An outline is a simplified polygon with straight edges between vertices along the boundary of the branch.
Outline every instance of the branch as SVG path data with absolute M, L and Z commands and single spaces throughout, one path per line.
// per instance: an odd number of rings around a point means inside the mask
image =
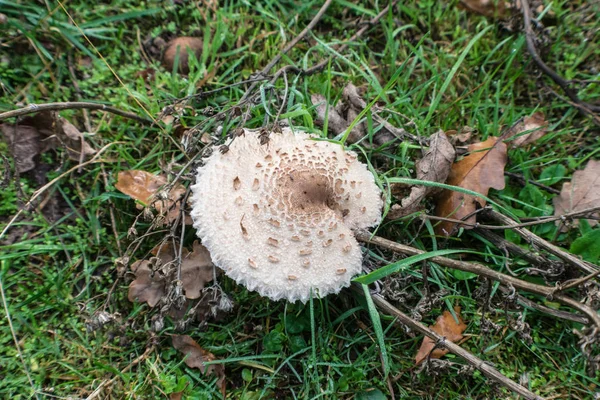
M 524 28 L 526 39 L 527 49 L 537 66 L 557 84 L 581 111 L 591 114 L 600 112 L 600 106 L 585 102 L 580 99 L 575 91 L 570 88 L 570 83 L 559 75 L 547 65 L 544 62 L 541 58 L 535 46 L 535 34 L 532 27 L 531 16 L 531 11 L 528 0 L 521 0 L 524 23 Z
M 467 262 L 438 256 L 430 258 L 430 261 L 446 267 L 472 273 L 500 282 L 505 285 L 510 286 L 546 297 L 551 298 L 580 312 L 588 317 L 591 323 L 600 329 L 600 317 L 595 310 L 584 304 L 564 295 L 556 294 L 555 288 L 534 284 L 493 270 L 482 264 Z M 367 232 L 357 232 L 355 235 L 358 240 L 366 243 L 370 243 L 402 254 L 411 255 L 424 254 L 424 251 L 376 236 L 372 236 Z
M 70 109 L 82 109 L 99 110 L 108 112 L 128 118 L 133 119 L 146 124 L 152 124 L 151 120 L 145 118 L 129 112 L 118 109 L 114 107 L 96 103 L 88 102 L 55 102 L 57 103 L 31 104 L 26 107 L 5 112 L 0 114 L 0 121 L 13 117 L 18 117 L 24 115 L 45 111 L 56 111 Z
M 371 296 L 375 304 L 384 312 L 394 317 L 401 323 L 420 333 L 429 337 L 437 343 L 441 344 L 452 353 L 463 358 L 471 365 L 489 378 L 503 385 L 511 390 L 527 399 L 537 400 L 542 399 L 526 388 L 509 379 L 492 366 L 456 344 L 446 339 L 423 324 L 412 319 L 389 303 L 380 295 L 373 294 Z

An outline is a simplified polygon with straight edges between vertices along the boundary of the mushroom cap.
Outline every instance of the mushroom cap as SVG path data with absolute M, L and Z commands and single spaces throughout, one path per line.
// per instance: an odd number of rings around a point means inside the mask
M 210 252 L 213 262 L 238 283 L 274 300 L 283 299 L 306 302 L 312 294 L 322 297 L 349 285 L 352 277 L 361 271 L 363 254 L 351 230 L 372 227 L 380 222 L 382 205 L 381 192 L 365 165 L 359 162 L 354 152 L 346 151 L 338 144 L 313 140 L 309 134 L 284 128 L 282 133 L 272 133 L 264 145 L 256 131 L 244 130 L 243 134 L 228 142 L 228 152 L 215 151 L 197 171 L 197 181 L 192 187 L 192 218 L 199 237 Z

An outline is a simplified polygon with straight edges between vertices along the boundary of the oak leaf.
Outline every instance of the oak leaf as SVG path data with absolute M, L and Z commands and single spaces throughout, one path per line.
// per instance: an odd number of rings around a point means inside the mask
M 167 224 L 175 221 L 180 213 L 181 199 L 187 189 L 181 184 L 176 184 L 167 191 L 163 191 L 167 184 L 167 178 L 163 175 L 155 175 L 142 170 L 128 170 L 119 172 L 115 186 L 118 190 L 127 195 L 140 202 L 145 206 L 151 206 L 161 214 L 165 215 Z M 185 224 L 191 224 L 192 222 L 188 215 Z
M 571 182 L 564 183 L 560 194 L 552 200 L 555 208 L 554 215 L 558 216 L 595 207 L 600 207 L 600 161 L 590 160 L 584 169 L 574 172 Z M 598 221 L 594 219 L 588 219 L 589 226 L 594 226 L 598 224 Z M 594 212 L 593 216 L 597 218 L 600 217 L 600 212 Z M 563 223 L 563 230 L 567 229 Z M 560 219 L 556 224 L 561 224 Z
M 204 363 L 216 360 L 217 358 L 211 353 L 203 348 L 188 335 L 172 335 L 172 344 L 174 348 L 182 353 L 185 357 L 184 362 L 188 367 L 198 369 L 204 374 L 215 374 L 218 378 L 217 384 L 220 388 L 223 394 L 225 391 L 225 367 L 221 364 L 215 364 L 207 365 Z
M 131 267 L 137 278 L 130 284 L 128 294 L 128 299 L 132 302 L 136 301 L 145 302 L 151 307 L 157 306 L 156 305 L 166 293 L 166 277 L 158 271 L 152 271 L 150 261 L 146 260 L 143 260 L 134 262 Z
M 435 324 L 429 327 L 435 332 L 446 339 L 454 343 L 458 343 L 464 338 L 463 333 L 467 327 L 460 314 L 461 308 L 457 306 L 454 309 L 458 322 L 454 318 L 451 312 L 447 310 L 445 310 L 442 315 L 437 318 Z M 435 341 L 427 336 L 423 340 L 423 341 L 415 357 L 415 364 L 419 364 L 429 356 L 431 358 L 440 358 L 449 352 L 447 349 L 439 348 L 435 348 Z
M 416 162 L 416 167 L 417 179 L 422 180 L 436 182 L 445 182 L 450 172 L 450 168 L 455 158 L 455 150 L 445 133 L 440 131 L 430 137 L 430 147 L 424 155 L 422 159 Z M 388 218 L 393 219 L 401 218 L 418 210 L 422 199 L 427 195 L 435 192 L 437 188 L 429 186 L 423 186 L 417 185 L 412 187 L 409 195 L 401 200 L 401 204 L 394 204 L 388 214 Z
M 514 125 L 513 125 L 505 135 L 506 139 L 514 137 L 510 144 L 513 148 L 525 146 L 533 143 L 543 137 L 548 131 L 548 124 L 543 113 L 541 112 L 537 112 L 529 116 L 527 116 L 520 120 Z
M 452 165 L 447 184 L 470 190 L 487 196 L 490 188 L 500 190 L 505 187 L 504 170 L 507 160 L 507 146 L 494 137 L 490 137 L 486 141 L 472 144 L 467 149 L 471 153 Z M 478 205 L 482 207 L 487 203 L 482 198 L 452 190 L 444 189 L 438 197 L 435 212 L 436 216 L 461 220 L 476 211 Z M 436 226 L 437 233 L 448 236 L 454 233 L 458 223 L 447 221 L 443 221 Z M 476 216 L 472 215 L 464 221 L 472 225 L 476 220 Z

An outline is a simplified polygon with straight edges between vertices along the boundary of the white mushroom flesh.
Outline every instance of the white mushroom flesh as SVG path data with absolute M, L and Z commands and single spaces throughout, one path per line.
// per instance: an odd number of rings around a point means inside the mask
M 214 263 L 240 284 L 274 300 L 283 299 L 306 302 L 312 294 L 321 297 L 349 285 L 352 277 L 360 272 L 363 263 L 360 248 L 351 231 L 370 227 L 380 223 L 382 206 L 381 193 L 367 167 L 358 161 L 356 155 L 331 142 L 312 140 L 311 136 L 303 132 L 294 133 L 286 127 L 281 134 L 271 133 L 269 142 L 261 145 L 258 133 L 247 130 L 228 144 L 229 150 L 224 153 L 215 151 L 197 171 L 197 183 L 193 185 L 192 216 L 198 235 L 209 250 Z

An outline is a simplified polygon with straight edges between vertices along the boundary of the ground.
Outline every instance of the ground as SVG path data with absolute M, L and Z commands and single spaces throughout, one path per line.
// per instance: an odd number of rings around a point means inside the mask
M 250 103 L 239 104 L 251 82 L 316 15 L 323 2 L 277 1 L 250 2 L 110 1 L 95 4 L 75 0 L 68 2 L 0 1 L 0 112 L 42 103 L 86 101 L 109 105 L 153 121 L 148 123 L 102 111 L 62 110 L 59 115 L 79 129 L 96 155 L 78 157 L 81 143 L 64 137 L 50 149 L 42 149 L 50 140 L 37 144 L 31 168 L 21 173 L 14 160 L 20 156 L 8 145 L 9 129 L 1 130 L 4 179 L 0 204 L 1 247 L 0 274 L 3 304 L 0 328 L 0 395 L 4 398 L 221 398 L 223 390 L 230 399 L 512 398 L 513 394 L 450 354 L 428 368 L 415 365 L 415 355 L 424 338 L 380 313 L 381 330 L 361 293 L 347 288 L 338 295 L 297 304 L 269 301 L 221 275 L 202 292 L 214 296 L 193 320 L 178 320 L 168 299 L 154 307 L 127 299 L 134 261 L 149 259 L 149 252 L 166 237 L 179 237 L 190 250 L 196 237 L 192 227 L 155 223 L 156 210 L 143 207 L 115 187 L 121 171 L 140 170 L 163 175 L 187 188 L 193 180 L 193 168 L 214 141 L 220 143 L 242 125 L 254 129 L 279 119 L 324 136 L 311 95 L 320 94 L 334 105 L 349 82 L 357 86 L 368 104 L 377 97 L 378 115 L 409 134 L 404 140 L 393 138 L 380 145 L 371 145 L 379 125 L 370 109 L 365 114 L 367 139 L 353 147 L 372 167 L 385 191 L 390 191 L 396 178 L 415 178 L 415 163 L 423 154 L 418 138 L 427 138 L 439 131 L 472 132 L 473 142 L 499 136 L 522 118 L 540 111 L 548 123 L 548 133 L 533 144 L 508 150 L 507 176 L 505 189 L 489 191 L 490 200 L 519 217 L 552 216 L 555 193 L 600 152 L 598 116 L 581 111 L 533 62 L 527 50 L 520 9 L 486 17 L 458 6 L 473 1 L 411 1 L 394 3 L 383 17 L 370 24 L 388 2 L 335 0 L 312 31 L 277 62 L 270 74 L 289 64 L 296 67 L 272 82 L 261 80 Z M 398 309 L 430 326 L 443 311 L 460 305 L 468 339 L 460 345 L 543 398 L 594 398 L 600 383 L 578 341 L 583 324 L 560 319 L 533 308 L 516 307 L 495 282 L 488 287 L 496 294 L 485 308 L 487 283 L 476 276 L 429 263 L 428 287 L 424 287 L 420 262 L 386 278 L 377 285 Z M 541 57 L 566 80 L 579 80 L 579 96 L 592 103 L 600 99 L 600 86 L 585 82 L 598 79 L 600 64 L 598 2 L 565 1 L 532 2 Z M 544 285 L 544 279 L 524 274 L 527 265 L 469 229 L 448 240 L 434 234 L 431 221 L 416 215 L 384 221 L 376 234 L 429 252 L 437 248 L 469 249 L 477 253 L 461 256 L 507 274 L 507 258 L 521 279 Z M 160 64 L 161 46 L 178 36 L 201 37 L 204 46 L 185 74 Z M 173 347 L 174 335 L 189 335 L 215 358 L 209 369 L 224 365 L 224 372 L 205 375 Z M 585 222 L 564 233 L 552 222 L 531 227 L 532 232 L 568 250 L 576 239 L 594 229 Z M 396 262 L 400 256 L 371 245 L 365 247 L 365 265 L 371 268 Z M 501 231 L 501 236 L 527 250 L 533 247 L 511 231 Z M 569 310 L 551 299 L 528 294 L 527 298 L 554 309 Z M 390 374 L 385 374 L 380 344 L 383 337 Z M 326 60 L 325 67 L 311 74 L 298 73 Z M 434 213 L 434 199 L 423 201 L 425 212 Z M 560 279 L 582 276 L 569 268 Z M 575 289 L 568 294 L 579 299 L 586 291 Z M 41 195 L 31 204 L 25 204 L 42 187 Z M 399 201 L 388 193 L 388 206 Z M 362 27 L 365 33 L 348 41 Z M 230 311 L 221 301 L 232 301 Z

